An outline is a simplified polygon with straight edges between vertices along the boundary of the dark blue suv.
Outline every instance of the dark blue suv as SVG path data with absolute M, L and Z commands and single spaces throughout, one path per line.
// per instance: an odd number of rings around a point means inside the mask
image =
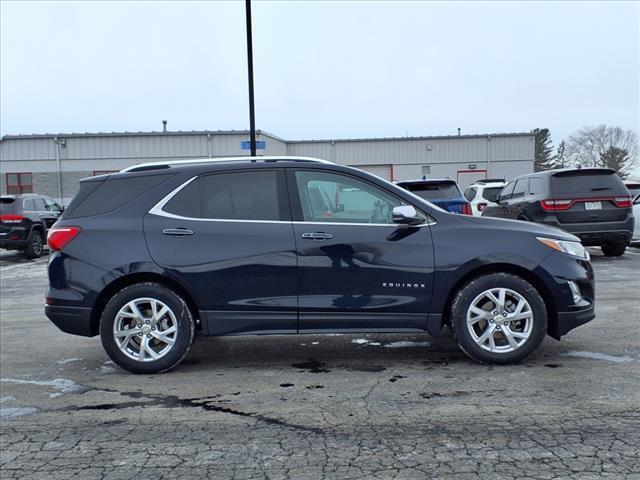
M 594 280 L 588 254 L 576 237 L 553 228 L 515 221 L 450 214 L 406 190 L 359 170 L 314 159 L 264 157 L 147 164 L 132 167 L 122 172 L 83 180 L 79 192 L 49 234 L 50 255 L 46 315 L 64 332 L 87 336 L 101 335 L 103 346 L 115 363 L 134 373 L 164 372 L 179 363 L 189 351 L 194 335 L 279 334 L 342 332 L 426 332 L 437 336 L 447 324 L 463 350 L 476 361 L 502 364 L 522 360 L 539 346 L 546 333 L 557 339 L 575 327 L 594 318 Z

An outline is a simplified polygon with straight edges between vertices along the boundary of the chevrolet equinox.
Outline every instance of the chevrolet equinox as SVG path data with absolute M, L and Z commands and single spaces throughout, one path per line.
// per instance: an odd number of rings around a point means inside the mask
M 86 336 L 100 335 L 105 350 L 114 362 L 133 373 L 161 373 L 177 365 L 190 350 L 195 335 L 282 334 L 314 334 L 332 332 L 426 332 L 437 337 L 445 325 L 451 329 L 462 351 L 478 362 L 502 364 L 520 361 L 539 347 L 546 333 L 556 339 L 594 317 L 594 278 L 588 254 L 577 237 L 555 228 L 517 221 L 453 214 L 443 210 L 408 191 L 362 171 L 320 160 L 296 157 L 199 160 L 136 165 L 118 173 L 84 179 L 75 198 L 49 233 L 49 282 L 45 309 L 47 317 L 64 332 Z

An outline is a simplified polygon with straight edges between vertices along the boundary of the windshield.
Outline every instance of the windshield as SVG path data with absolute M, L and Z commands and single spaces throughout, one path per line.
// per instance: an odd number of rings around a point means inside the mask
M 12 213 L 14 212 L 15 202 L 15 198 L 11 197 L 0 197 L 0 214 Z
M 429 200 L 446 200 L 459 199 L 461 195 L 456 183 L 425 183 L 409 185 L 406 188 L 421 198 Z

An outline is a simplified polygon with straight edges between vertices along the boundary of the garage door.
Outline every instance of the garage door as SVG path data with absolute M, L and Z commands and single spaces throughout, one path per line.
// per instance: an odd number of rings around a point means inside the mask
M 485 179 L 487 175 L 487 170 L 459 170 L 457 173 L 457 180 L 458 186 L 460 190 L 464 190 L 468 186 L 474 183 L 479 180 Z
M 388 164 L 384 165 L 352 165 L 352 167 L 357 168 L 382 178 L 388 181 L 392 181 L 392 166 Z

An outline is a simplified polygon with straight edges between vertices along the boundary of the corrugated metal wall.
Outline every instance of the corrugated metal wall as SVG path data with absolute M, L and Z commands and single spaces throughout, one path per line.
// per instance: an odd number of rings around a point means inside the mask
M 534 134 L 513 134 L 477 136 L 368 139 L 287 142 L 265 133 L 258 133 L 257 140 L 266 142 L 266 148 L 258 151 L 259 155 L 290 155 L 315 157 L 346 165 L 358 166 L 392 180 L 422 177 L 423 166 L 430 166 L 430 176 L 457 178 L 459 171 L 471 168 L 486 169 L 488 175 L 509 178 L 532 171 L 534 154 Z M 37 183 L 37 173 L 56 172 L 56 147 L 59 152 L 62 172 L 75 172 L 75 176 L 99 170 L 119 170 L 138 163 L 164 160 L 249 155 L 248 150 L 241 149 L 241 142 L 250 140 L 247 132 L 168 132 L 164 133 L 89 134 L 59 135 L 57 144 L 52 136 L 27 136 L 5 137 L 0 142 L 0 188 L 5 192 L 4 178 L 6 172 L 32 172 Z M 42 188 L 53 189 L 45 174 L 40 183 Z M 72 196 L 67 182 L 63 181 L 64 197 Z

